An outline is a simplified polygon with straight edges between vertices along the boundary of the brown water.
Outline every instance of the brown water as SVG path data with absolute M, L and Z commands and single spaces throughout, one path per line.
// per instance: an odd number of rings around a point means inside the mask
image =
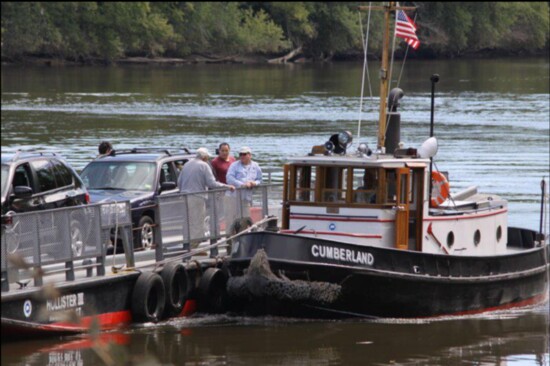
M 179 67 L 96 67 L 40 68 L 2 67 L 1 150 L 5 152 L 24 147 L 39 147 L 62 154 L 79 170 L 96 155 L 98 143 L 104 139 L 111 140 L 117 149 L 139 146 L 208 147 L 212 152 L 221 141 L 228 141 L 235 149 L 245 144 L 253 149 L 254 158 L 265 167 L 280 168 L 286 157 L 306 154 L 312 145 L 324 143 L 332 133 L 345 128 L 357 135 L 362 64 L 340 63 L 329 65 L 248 66 L 238 65 L 191 65 Z M 116 359 L 114 364 L 157 365 L 362 365 L 366 364 L 447 365 L 550 365 L 549 346 L 549 309 L 547 304 L 535 309 L 429 321 L 379 321 L 323 322 L 268 318 L 197 317 L 137 328 L 109 336 L 114 348 L 105 354 Z M 550 141 L 549 59 L 496 60 L 409 61 L 399 86 L 406 92 L 400 108 L 402 115 L 402 141 L 408 146 L 417 147 L 429 136 L 430 74 L 439 72 L 441 79 L 436 88 L 436 135 L 441 146 L 435 160 L 439 169 L 449 171 L 452 191 L 478 184 L 479 191 L 497 194 L 509 200 L 509 225 L 539 229 L 540 178 L 549 176 Z M 101 365 L 101 342 L 91 348 L 78 337 L 2 344 L 2 365 Z M 377 97 L 370 97 L 367 87 L 360 140 L 374 146 L 376 141 Z M 371 64 L 371 79 L 375 79 L 379 65 Z
M 393 319 L 381 321 L 303 321 L 275 318 L 236 318 L 225 316 L 197 316 L 187 319 L 179 319 L 155 325 L 150 324 L 123 332 L 106 333 L 94 342 L 88 337 L 69 337 L 60 339 L 2 344 L 2 365 L 98 365 L 112 359 L 114 365 L 389 365 L 500 365 L 515 366 L 532 365 L 547 366 L 550 362 L 549 352 L 548 305 L 527 311 L 509 311 L 480 316 L 452 318 L 436 320 L 405 320 Z

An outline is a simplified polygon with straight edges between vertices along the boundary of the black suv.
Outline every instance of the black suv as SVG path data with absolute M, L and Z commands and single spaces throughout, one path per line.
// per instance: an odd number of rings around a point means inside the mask
M 2 153 L 1 160 L 1 207 L 2 215 L 12 212 L 16 213 L 78 205 L 88 203 L 90 198 L 82 181 L 73 168 L 60 156 L 50 152 L 19 151 L 15 153 Z
M 179 172 L 185 163 L 194 156 L 187 150 L 175 152 L 171 152 L 167 149 L 147 148 L 136 148 L 131 150 L 113 152 L 109 155 L 100 157 L 88 164 L 82 171 L 81 176 L 90 194 L 92 203 L 103 202 L 109 202 L 130 201 L 132 216 L 132 223 L 135 230 L 134 239 L 134 249 L 151 249 L 153 242 L 153 226 L 155 222 L 156 196 L 177 192 L 177 181 Z

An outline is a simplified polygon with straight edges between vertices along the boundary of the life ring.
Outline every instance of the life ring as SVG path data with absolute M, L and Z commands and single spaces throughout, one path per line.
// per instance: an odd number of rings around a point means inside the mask
M 228 278 L 226 273 L 218 268 L 209 268 L 202 274 L 198 288 L 198 311 L 209 313 L 222 313 L 226 310 L 227 295 L 226 286 Z
M 161 318 L 163 314 L 165 303 L 165 291 L 162 278 L 157 273 L 149 272 L 142 272 L 138 278 L 134 286 L 132 297 L 131 311 L 133 320 L 139 322 L 158 322 Z
M 431 202 L 431 207 L 436 207 L 443 203 L 448 197 L 450 192 L 450 187 L 449 183 L 446 178 L 441 172 L 437 171 L 433 171 L 431 174 L 432 183 Z
M 180 314 L 188 298 L 190 286 L 188 275 L 185 267 L 182 263 L 170 262 L 165 265 L 160 273 L 164 285 L 166 298 L 164 312 L 164 318 L 176 316 Z

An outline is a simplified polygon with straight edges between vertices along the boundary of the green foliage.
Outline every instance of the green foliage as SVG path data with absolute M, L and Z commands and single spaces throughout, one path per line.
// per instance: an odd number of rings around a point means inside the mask
M 367 12 L 358 13 L 357 6 L 368 3 L 326 2 L 1 2 L 1 51 L 3 59 L 18 59 L 27 55 L 55 57 L 83 61 L 99 59 L 106 61 L 128 56 L 184 56 L 196 53 L 222 56 L 228 54 L 281 54 L 300 47 L 306 55 L 317 60 L 340 54 L 362 54 L 360 19 L 366 32 Z M 421 46 L 414 54 L 452 57 L 475 52 L 523 53 L 548 52 L 549 38 L 549 2 L 416 2 L 417 10 L 408 12 L 417 21 Z M 369 35 L 369 53 L 377 53 L 381 46 L 382 11 L 372 11 Z M 405 48 L 405 43 L 399 42 L 398 47 Z
M 47 41 L 48 27 L 47 20 L 44 16 L 44 9 L 41 3 L 33 2 L 2 2 L 1 6 L 2 50 L 2 57 L 9 57 L 18 58 L 24 53 L 39 53 L 41 48 Z
M 259 4 L 266 12 L 270 14 L 276 23 L 280 24 L 286 35 L 286 38 L 295 46 L 302 46 L 312 40 L 316 33 L 314 25 L 311 21 L 311 16 L 314 9 L 314 4 L 310 2 L 266 2 Z
M 269 15 L 263 10 L 256 12 L 250 9 L 245 9 L 243 12 L 242 26 L 240 32 L 240 43 L 245 52 L 252 52 L 275 53 L 288 48 L 290 44 L 285 39 L 282 29 L 270 19 Z
M 336 52 L 344 51 L 353 48 L 361 47 L 361 36 L 357 11 L 353 11 L 350 5 L 346 3 L 315 3 L 314 12 L 312 16 L 312 20 L 315 25 L 316 34 L 310 43 L 307 48 L 314 57 L 316 56 L 322 58 L 328 55 L 331 56 Z

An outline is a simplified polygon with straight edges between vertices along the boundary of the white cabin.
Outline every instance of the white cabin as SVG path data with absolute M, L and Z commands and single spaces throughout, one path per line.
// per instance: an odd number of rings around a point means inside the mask
M 339 155 L 315 146 L 309 156 L 289 159 L 285 167 L 282 227 L 284 232 L 360 245 L 382 247 L 441 254 L 481 256 L 507 253 L 507 202 L 494 195 L 479 195 L 474 187 L 458 194 L 440 197 L 440 202 L 430 203 L 429 189 L 430 159 L 417 157 L 415 149 L 403 150 L 404 155 L 373 154 L 369 156 L 362 152 L 354 155 Z

